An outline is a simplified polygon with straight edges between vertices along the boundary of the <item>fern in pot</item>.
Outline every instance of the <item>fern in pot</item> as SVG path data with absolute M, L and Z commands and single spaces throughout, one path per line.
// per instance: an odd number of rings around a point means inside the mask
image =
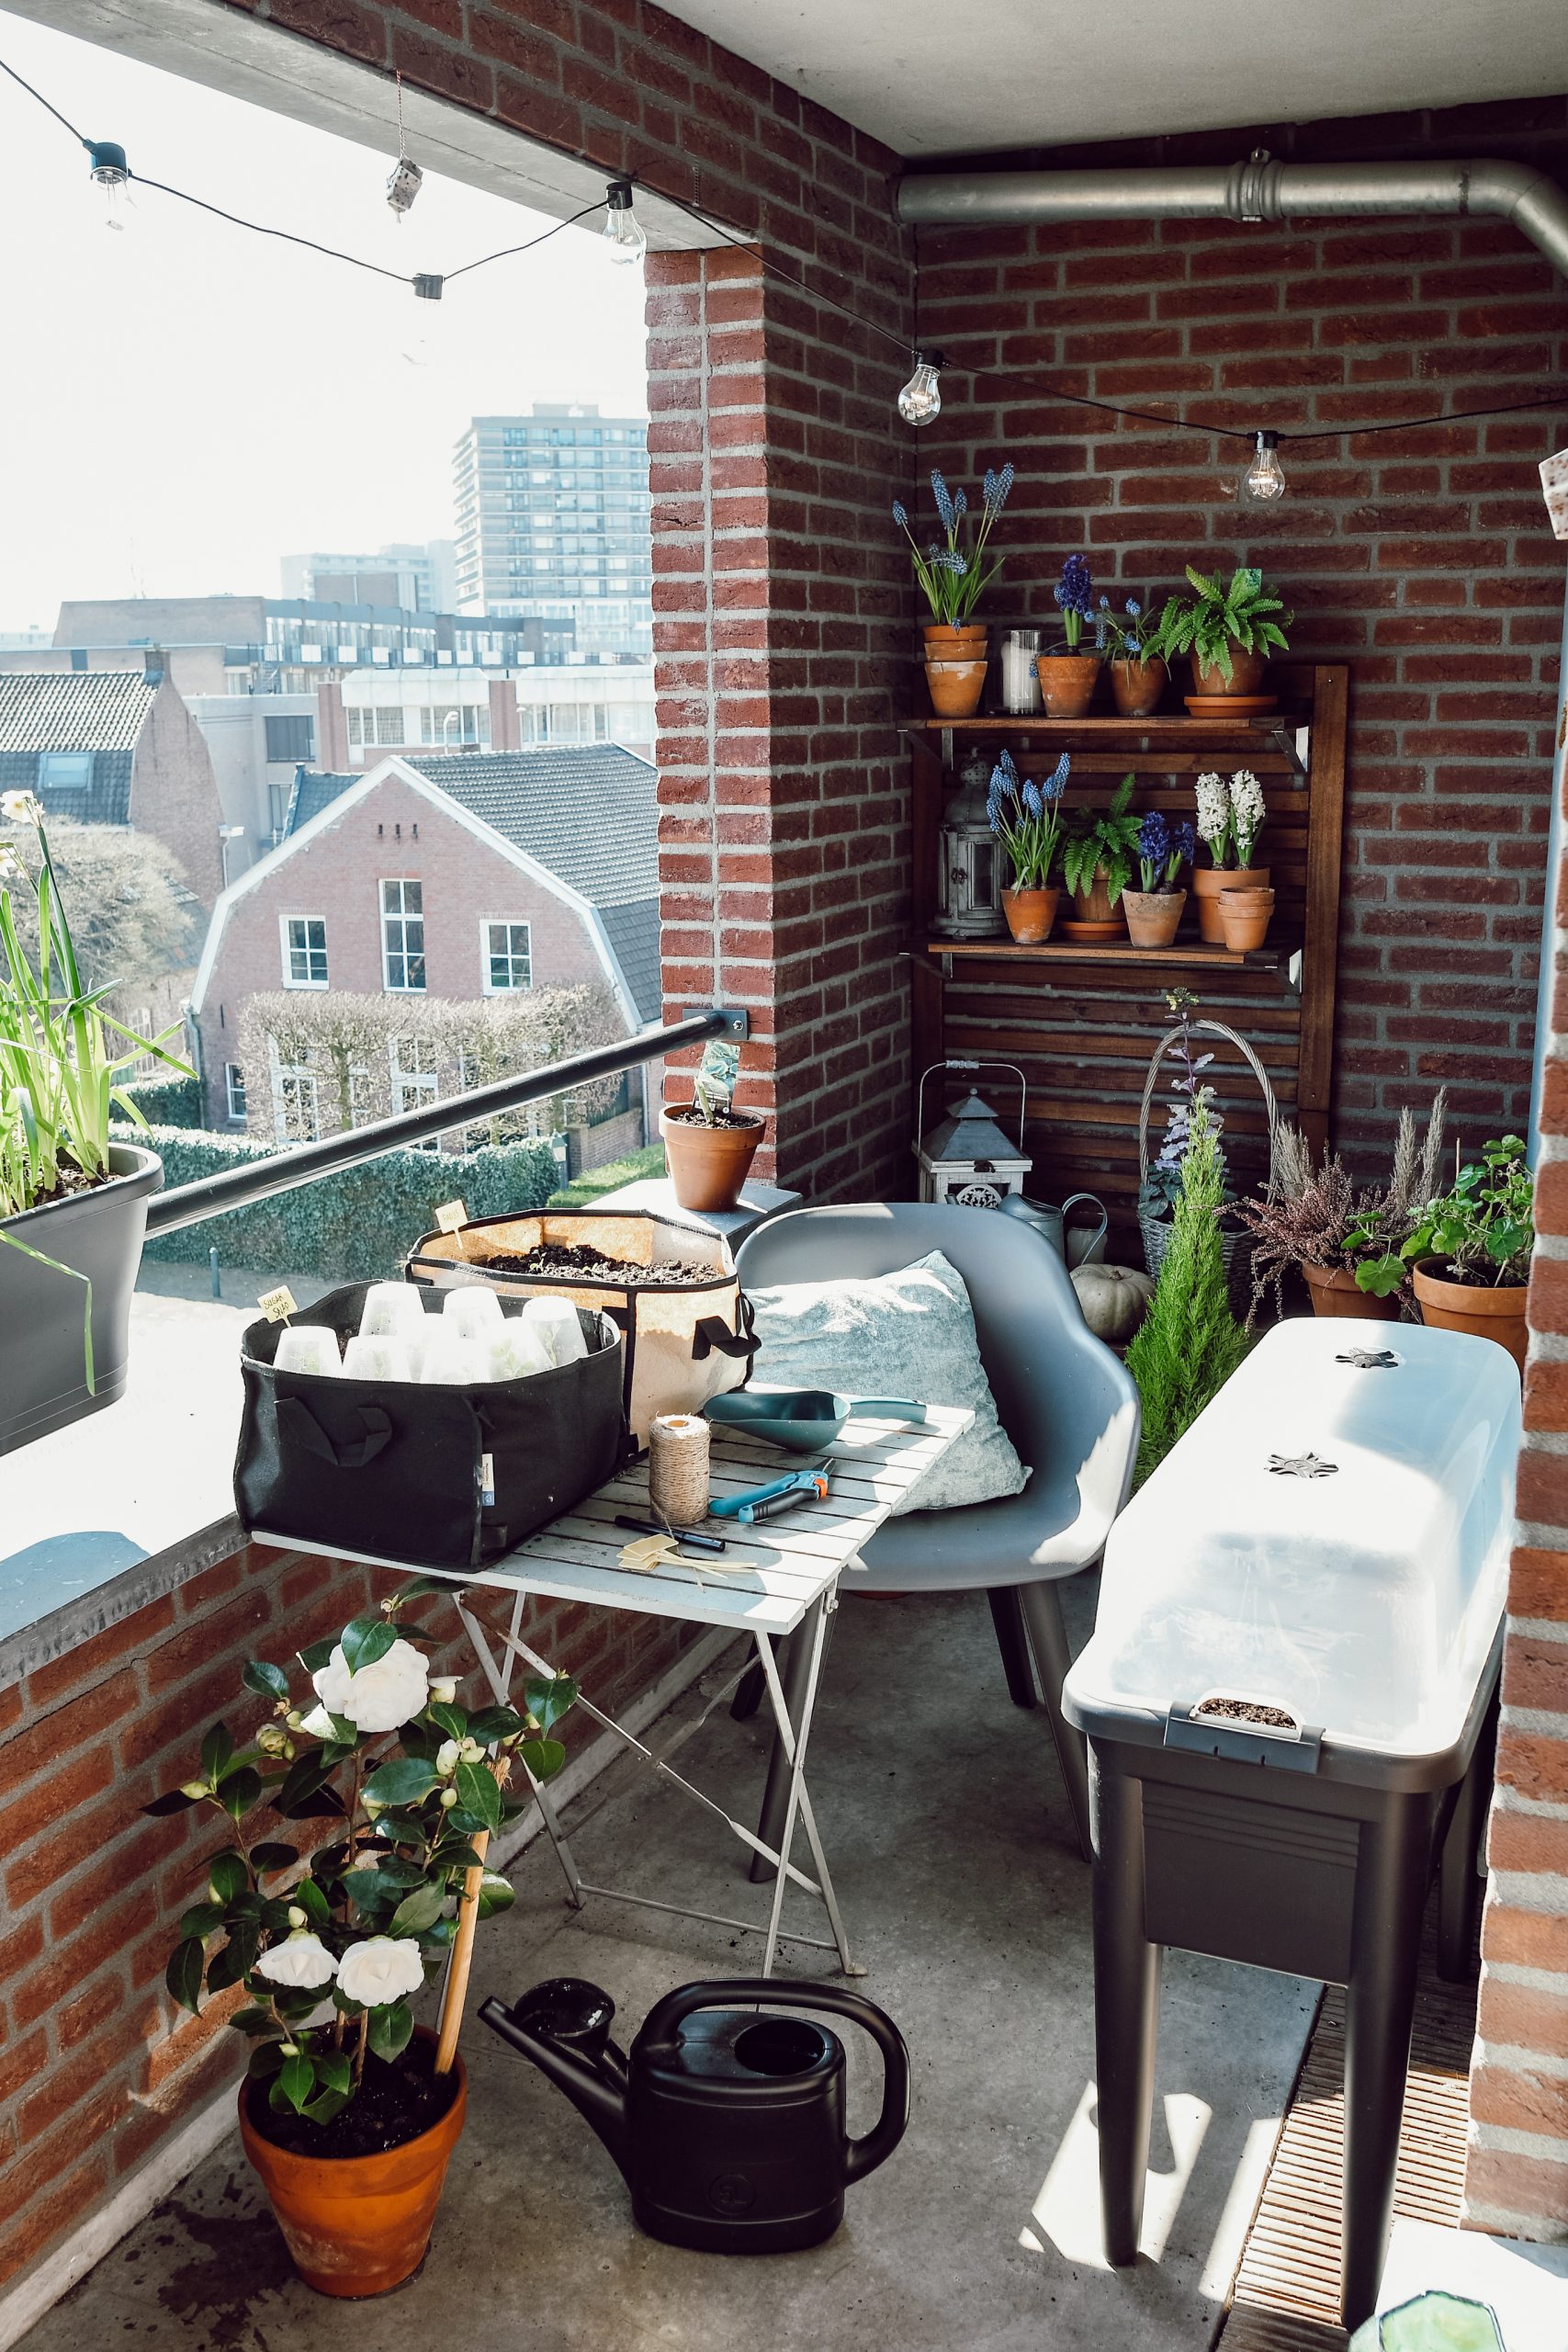
M 130 1303 L 141 1255 L 149 1198 L 162 1184 L 162 1164 L 153 1152 L 110 1140 L 110 1118 L 122 1116 L 145 1132 L 146 1122 L 126 1088 L 131 1069 L 149 1056 L 185 1077 L 195 1073 L 165 1047 L 175 1028 L 146 1039 L 114 1017 L 106 1005 L 114 983 L 92 987 L 83 974 L 51 858 L 42 807 L 31 793 L 13 790 L 0 797 L 0 816 L 13 831 L 0 837 L 0 1453 L 117 1401 L 126 1379 Z
M 1288 630 L 1294 616 L 1269 589 L 1259 569 L 1238 567 L 1227 582 L 1187 566 L 1185 574 L 1194 594 L 1168 598 L 1159 623 L 1160 650 L 1167 660 L 1182 653 L 1190 657 L 1195 695 L 1200 697 L 1248 698 L 1258 695 L 1271 652 L 1288 650 Z
M 1130 774 L 1123 778 L 1108 808 L 1085 813 L 1067 835 L 1060 856 L 1064 882 L 1074 899 L 1076 920 L 1062 926 L 1066 936 L 1081 941 L 1104 943 L 1121 937 L 1124 928 L 1119 902 L 1138 867 L 1141 821 L 1130 808 L 1135 777 Z

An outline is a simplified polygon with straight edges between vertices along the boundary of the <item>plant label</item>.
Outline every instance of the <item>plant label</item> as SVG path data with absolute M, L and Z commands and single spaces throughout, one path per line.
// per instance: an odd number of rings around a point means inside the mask
M 257 1303 L 269 1321 L 286 1323 L 290 1316 L 299 1310 L 295 1298 L 287 1285 L 281 1285 L 258 1297 Z
M 495 1489 L 493 1458 L 492 1453 L 487 1453 L 481 1455 L 481 1505 L 493 1508 L 495 1501 Z
M 465 1203 L 459 1198 L 439 1206 L 434 1211 L 437 1231 L 461 1236 L 462 1227 L 468 1223 Z M 459 1238 L 459 1252 L 466 1256 L 466 1240 Z

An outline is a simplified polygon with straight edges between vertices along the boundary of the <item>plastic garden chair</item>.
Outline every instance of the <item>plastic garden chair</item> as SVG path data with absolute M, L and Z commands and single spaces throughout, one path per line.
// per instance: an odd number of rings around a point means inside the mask
M 1070 1659 L 1057 1589 L 1060 1580 L 1094 1566 L 1130 1489 L 1141 1424 L 1136 1389 L 1121 1363 L 1086 1327 L 1062 1259 L 1032 1227 L 988 1210 L 938 1204 L 863 1204 L 797 1210 L 765 1223 L 745 1241 L 737 1261 L 742 1288 L 886 1274 L 940 1250 L 964 1278 L 973 1306 L 981 1355 L 1001 1422 L 1032 1476 L 1020 1495 L 965 1508 L 909 1513 L 886 1522 L 869 1542 L 849 1589 L 903 1593 L 983 1589 L 989 1595 L 1013 1697 L 1027 1705 L 1029 1655 L 1032 1657 L 1082 1851 L 1090 1855 L 1085 1742 L 1061 1713 L 1061 1688 Z M 787 1774 L 776 1743 L 760 1834 L 776 1848 L 786 1793 Z M 1019 1615 L 1027 1637 L 1027 1653 L 1015 1636 Z

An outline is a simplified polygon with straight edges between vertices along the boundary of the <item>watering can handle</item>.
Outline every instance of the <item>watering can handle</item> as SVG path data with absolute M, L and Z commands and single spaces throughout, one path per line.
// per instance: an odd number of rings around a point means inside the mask
M 879 1398 L 863 1397 L 852 1400 L 849 1407 L 849 1417 L 882 1418 L 922 1424 L 927 1421 L 927 1408 L 924 1403 L 906 1398 Z
M 1090 1251 L 1104 1238 L 1108 1230 L 1108 1213 L 1103 1204 L 1098 1196 L 1089 1192 L 1078 1192 L 1068 1196 L 1062 1204 L 1064 1247 L 1065 1253 L 1067 1216 L 1073 1207 L 1082 1203 L 1089 1203 L 1098 1213 L 1098 1224 L 1089 1246 Z
M 711 1982 L 680 1987 L 661 1999 L 649 2013 L 637 2038 L 638 2051 L 672 2042 L 679 2025 L 693 2012 L 714 2007 L 766 2007 L 833 2014 L 861 2026 L 877 2044 L 884 2064 L 884 2102 L 876 2123 L 869 2133 L 846 2144 L 844 2179 L 849 2186 L 876 2169 L 893 2152 L 908 2127 L 910 2107 L 908 2053 L 902 2034 L 885 2012 L 861 1996 L 823 1984 L 799 1981 L 777 1983 L 743 1979 Z

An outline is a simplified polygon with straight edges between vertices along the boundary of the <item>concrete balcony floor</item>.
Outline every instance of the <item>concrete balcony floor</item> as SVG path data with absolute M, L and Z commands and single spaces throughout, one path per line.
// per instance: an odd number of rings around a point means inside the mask
M 1073 1846 L 1044 1719 L 1009 1703 L 983 1595 L 924 1600 L 851 1600 L 840 1612 L 809 1763 L 818 1817 L 867 1994 L 892 2012 L 911 2046 L 915 2118 L 894 2158 L 851 2193 L 845 2228 L 820 2249 L 769 2260 L 694 2256 L 637 2236 L 613 2163 L 562 2096 L 470 2018 L 465 2035 L 471 2104 L 423 2271 L 396 2296 L 359 2305 L 319 2299 L 296 2278 L 233 2136 L 25 2338 L 28 2352 L 99 2352 L 106 2343 L 213 2352 L 385 2352 L 435 2343 L 500 2352 L 732 2352 L 749 2344 L 851 2352 L 1201 2352 L 1213 2340 L 1311 2019 L 1315 1986 L 1176 1953 L 1167 1962 L 1145 2256 L 1133 2272 L 1111 2273 L 1100 2262 L 1094 2168 L 1089 1873 Z M 517 1906 L 479 1934 L 472 1995 L 513 1996 L 544 1975 L 586 1975 L 612 1993 L 626 2041 L 659 1994 L 686 1980 L 743 1973 L 760 1961 L 761 1939 L 597 1900 L 571 1913 L 548 1845 L 536 1841 L 514 1866 Z M 708 1816 L 629 1760 L 599 1778 L 569 1815 L 585 1876 L 748 1917 L 763 1914 L 765 1891 L 747 1885 L 743 1850 Z M 744 1814 L 756 1803 L 765 1744 L 762 1717 L 739 1726 L 715 1699 L 729 1658 L 660 1720 L 652 1745 L 682 1737 L 678 1767 Z M 850 2027 L 852 2129 L 868 2129 L 879 2090 L 874 2058 Z M 1087 1634 L 1090 1588 L 1067 1595 L 1075 1641 Z M 786 1946 L 783 1973 L 804 1976 L 826 1957 Z M 818 1906 L 794 1894 L 785 1917 L 817 1933 Z

